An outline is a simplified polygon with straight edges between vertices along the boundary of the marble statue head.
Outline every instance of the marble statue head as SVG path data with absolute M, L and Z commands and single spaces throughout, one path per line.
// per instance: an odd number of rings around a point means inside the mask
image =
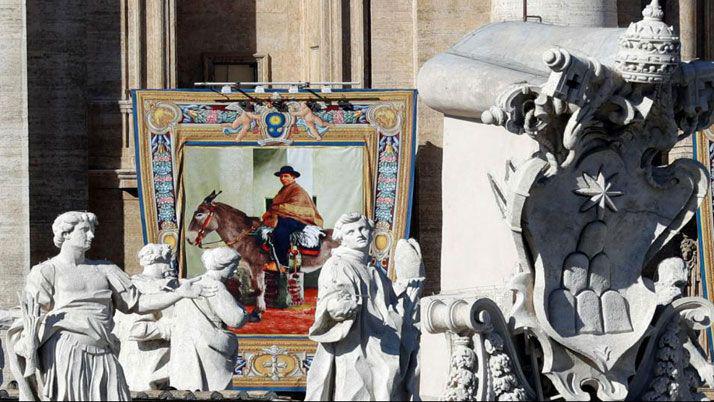
M 240 254 L 232 248 L 224 247 L 219 248 L 210 249 L 203 252 L 201 259 L 208 273 L 214 272 L 219 276 L 221 280 L 226 280 L 234 275 L 241 258 Z
M 342 215 L 335 224 L 333 231 L 333 239 L 340 241 L 342 246 L 352 249 L 365 251 L 368 249 L 371 242 L 372 233 L 374 225 L 372 221 L 362 214 L 352 212 Z
M 666 305 L 670 303 L 674 300 L 682 296 L 683 288 L 689 283 L 689 269 L 683 259 L 678 257 L 673 257 L 662 260 L 658 265 L 657 272 L 657 281 L 654 283 L 659 305 Z
M 172 251 L 170 246 L 166 244 L 157 244 L 149 243 L 140 250 L 138 254 L 139 261 L 144 270 L 144 275 L 161 278 L 172 271 L 171 263 L 172 257 Z
M 98 223 L 95 213 L 80 211 L 70 211 L 62 214 L 57 217 L 52 224 L 52 228 L 54 236 L 53 240 L 56 247 L 60 248 L 66 243 L 82 249 L 87 250 L 91 247 L 91 243 L 94 237 L 94 231 Z

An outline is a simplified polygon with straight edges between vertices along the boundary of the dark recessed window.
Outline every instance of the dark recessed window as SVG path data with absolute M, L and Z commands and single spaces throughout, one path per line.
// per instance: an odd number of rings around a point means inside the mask
M 257 81 L 257 63 L 219 63 L 213 65 L 212 77 L 207 77 L 207 81 L 220 82 L 252 82 Z
M 222 53 L 203 53 L 203 69 L 204 81 L 213 82 L 252 82 L 264 80 L 269 77 L 269 56 L 262 54 Z

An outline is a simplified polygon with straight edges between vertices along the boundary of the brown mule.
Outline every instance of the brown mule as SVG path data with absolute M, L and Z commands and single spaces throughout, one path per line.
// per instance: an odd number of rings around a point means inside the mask
M 266 308 L 265 297 L 265 281 L 264 266 L 271 261 L 268 255 L 262 252 L 256 239 L 251 234 L 262 224 L 258 217 L 249 217 L 243 212 L 226 204 L 213 201 L 220 193 L 212 191 L 195 210 L 186 232 L 187 243 L 203 248 L 202 242 L 206 235 L 215 231 L 226 245 L 238 251 L 243 259 L 250 267 L 252 288 L 256 291 L 256 305 L 251 314 L 251 319 L 259 320 L 261 314 Z M 339 241 L 332 240 L 332 229 L 327 229 L 321 244 L 320 253 L 315 256 L 303 255 L 302 260 L 302 269 L 306 272 L 311 272 L 321 267 L 331 254 L 331 250 L 340 245 Z

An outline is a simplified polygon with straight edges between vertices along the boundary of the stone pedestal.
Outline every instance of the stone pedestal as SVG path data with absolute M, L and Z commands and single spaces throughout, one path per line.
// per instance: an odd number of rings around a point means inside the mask
M 533 153 L 537 148 L 528 137 L 508 136 L 503 128 L 491 126 L 470 120 L 446 117 L 444 121 L 444 153 L 442 177 L 443 196 L 442 201 L 443 215 L 441 295 L 477 294 L 502 298 L 504 294 L 510 297 L 510 292 L 505 291 L 508 280 L 516 272 L 518 259 L 511 232 L 503 218 L 490 178 L 498 182 L 502 182 L 508 168 L 509 160 L 520 162 Z M 422 335 L 421 362 L 429 374 L 421 377 L 421 394 L 424 399 L 437 399 L 442 394 L 447 378 L 449 364 L 446 341 L 443 334 L 430 334 L 423 330 Z
M 444 155 L 442 179 L 443 185 L 443 216 L 442 261 L 443 268 L 441 278 L 442 292 L 450 292 L 483 286 L 504 285 L 516 269 L 518 260 L 511 232 L 503 218 L 503 213 L 498 205 L 494 185 L 502 182 L 507 173 L 509 163 L 519 164 L 537 150 L 537 144 L 525 136 L 508 136 L 503 128 L 461 119 L 446 117 L 444 121 Z

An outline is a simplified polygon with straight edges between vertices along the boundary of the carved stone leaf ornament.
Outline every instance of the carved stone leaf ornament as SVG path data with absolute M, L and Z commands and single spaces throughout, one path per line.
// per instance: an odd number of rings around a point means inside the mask
M 453 299 L 445 300 L 436 296 L 422 299 L 422 307 L 426 317 L 425 327 L 428 332 L 435 333 L 446 332 L 450 342 L 451 354 L 448 378 L 442 400 L 451 401 L 463 400 L 472 401 L 516 401 L 535 400 L 537 395 L 528 382 L 522 370 L 508 326 L 497 304 L 488 298 Z
M 542 352 L 542 371 L 551 381 L 560 397 L 570 400 L 589 400 L 592 396 L 584 387 L 590 387 L 601 400 L 647 399 L 670 400 L 700 398 L 695 389 L 704 380 L 714 386 L 714 370 L 696 346 L 695 331 L 710 327 L 714 306 L 703 298 L 680 299 L 679 260 L 654 260 L 660 250 L 692 218 L 708 187 L 707 169 L 694 160 L 680 159 L 663 167 L 654 161 L 658 152 L 668 152 L 679 139 L 711 124 L 714 101 L 714 63 L 699 61 L 680 63 L 679 40 L 665 23 L 659 1 L 653 0 L 643 13 L 644 20 L 632 24 L 620 41 L 614 66 L 603 65 L 597 60 L 581 57 L 559 48 L 546 52 L 542 60 L 552 70 L 546 84 L 513 86 L 499 97 L 497 104 L 481 115 L 484 123 L 501 125 L 514 134 L 527 134 L 541 145 L 538 153 L 511 172 L 498 192 L 504 214 L 516 242 L 522 272 L 512 282 L 517 297 L 508 327 L 482 328 L 474 317 L 459 327 L 454 301 L 445 321 L 435 308 L 427 309 L 427 330 L 434 332 L 450 331 L 464 337 L 468 332 L 488 338 L 492 333 L 507 341 L 513 333 L 524 332 L 536 340 Z M 495 346 L 481 348 L 474 341 L 477 371 L 486 370 L 490 376 L 504 371 L 496 365 L 479 366 L 479 361 L 494 362 Z M 512 382 L 523 386 L 524 393 L 515 398 L 535 397 L 522 375 Z M 513 348 L 502 350 L 516 368 L 522 360 Z M 476 396 L 496 401 L 498 386 Z M 655 275 L 644 270 L 653 264 L 659 264 L 660 278 L 655 287 Z

